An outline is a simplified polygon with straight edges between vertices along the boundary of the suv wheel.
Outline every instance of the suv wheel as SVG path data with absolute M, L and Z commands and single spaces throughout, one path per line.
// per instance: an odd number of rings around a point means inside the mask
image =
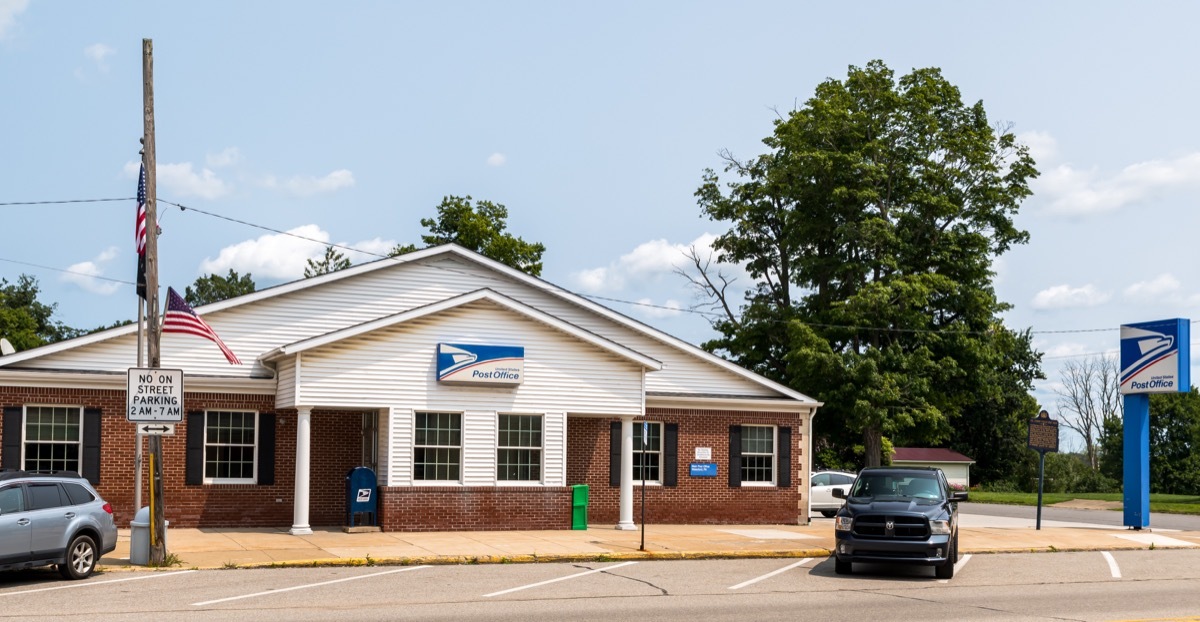
M 839 575 L 845 575 L 852 574 L 852 562 L 848 561 L 844 561 L 835 557 L 835 573 Z
M 97 550 L 94 540 L 86 535 L 79 535 L 72 539 L 65 553 L 64 563 L 58 565 L 59 572 L 65 579 L 76 580 L 87 578 L 93 573 L 97 560 Z

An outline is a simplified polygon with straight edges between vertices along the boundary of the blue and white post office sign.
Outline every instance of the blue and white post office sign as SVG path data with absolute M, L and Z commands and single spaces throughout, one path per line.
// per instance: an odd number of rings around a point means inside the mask
M 1120 392 L 1124 394 L 1185 392 L 1190 390 L 1190 320 L 1177 318 L 1165 320 L 1124 325 L 1120 326 Z
M 478 384 L 512 386 L 521 384 L 524 376 L 524 348 L 517 346 L 502 346 L 492 345 L 439 343 L 437 349 L 437 381 L 448 383 Z

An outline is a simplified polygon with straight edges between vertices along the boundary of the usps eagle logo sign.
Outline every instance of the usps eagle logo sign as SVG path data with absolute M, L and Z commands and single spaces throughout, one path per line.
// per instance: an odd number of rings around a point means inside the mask
M 1161 321 L 1122 325 L 1120 329 L 1121 341 L 1121 356 L 1120 391 L 1124 394 L 1181 392 L 1190 390 L 1190 321 L 1185 319 L 1171 319 Z
M 524 376 L 524 348 L 517 346 L 509 346 L 439 343 L 437 350 L 437 378 L 439 382 L 452 383 L 501 385 L 520 385 Z

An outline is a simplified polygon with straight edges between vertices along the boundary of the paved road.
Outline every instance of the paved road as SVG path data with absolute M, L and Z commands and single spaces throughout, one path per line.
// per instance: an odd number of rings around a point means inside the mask
M 105 622 L 159 620 L 395 620 L 650 620 L 670 622 L 804 620 L 1096 620 L 1190 617 L 1200 613 L 1200 550 L 1131 550 L 963 556 L 953 580 L 936 580 L 929 568 L 855 565 L 853 576 L 836 575 L 830 559 L 755 559 L 420 566 L 259 569 L 106 573 L 81 582 L 63 582 L 51 570 L 0 574 L 0 619 L 28 620 L 97 619 Z
M 1123 525 L 1123 512 L 1119 510 L 1096 510 L 1064 508 L 1046 506 L 1042 507 L 1042 519 L 1064 522 L 1091 523 L 1118 527 Z M 960 511 L 966 514 L 1036 519 L 1037 510 L 1036 506 L 1007 505 L 969 502 L 960 504 Z M 1150 528 L 1188 530 L 1200 530 L 1200 516 L 1175 514 L 1151 513 Z

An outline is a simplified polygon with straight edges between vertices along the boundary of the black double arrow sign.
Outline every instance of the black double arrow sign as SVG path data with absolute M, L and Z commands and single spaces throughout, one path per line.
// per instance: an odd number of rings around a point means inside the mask
M 147 433 L 155 432 L 164 433 L 172 429 L 172 426 L 161 425 L 157 426 L 147 425 L 141 427 L 141 431 Z

